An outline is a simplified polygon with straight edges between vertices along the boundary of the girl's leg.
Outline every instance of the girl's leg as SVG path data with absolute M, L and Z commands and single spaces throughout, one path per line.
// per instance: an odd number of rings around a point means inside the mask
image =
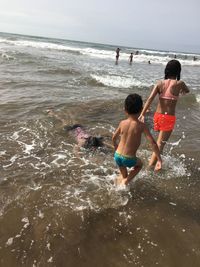
M 165 145 L 169 138 L 172 132 L 173 131 L 160 131 L 157 139 L 157 144 L 160 151 L 161 154 L 163 150 Z M 155 154 L 156 153 L 153 153 L 149 162 L 149 165 L 150 167 L 156 164 L 157 160 L 157 158 Z

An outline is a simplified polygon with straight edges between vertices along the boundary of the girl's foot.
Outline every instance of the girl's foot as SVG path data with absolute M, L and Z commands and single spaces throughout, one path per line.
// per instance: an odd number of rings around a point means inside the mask
M 160 171 L 161 169 L 161 162 L 157 161 L 157 162 L 154 169 L 156 171 Z

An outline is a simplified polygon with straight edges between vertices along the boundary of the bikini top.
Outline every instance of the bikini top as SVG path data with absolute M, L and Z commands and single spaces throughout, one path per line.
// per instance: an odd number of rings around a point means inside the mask
M 175 85 L 173 83 L 172 86 L 170 82 L 172 81 L 169 79 L 167 80 L 165 80 L 162 84 L 162 91 L 159 96 L 160 99 L 176 100 L 178 100 L 179 96 L 174 95 L 170 92 L 172 87 Z
M 74 134 L 75 132 L 75 137 L 78 139 L 85 139 L 89 138 L 89 136 L 82 127 L 77 127 L 76 129 L 75 127 Z

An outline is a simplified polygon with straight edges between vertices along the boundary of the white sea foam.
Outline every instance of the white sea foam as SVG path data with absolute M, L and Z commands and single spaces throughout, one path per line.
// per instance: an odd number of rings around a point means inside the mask
M 6 246 L 11 246 L 13 243 L 14 238 L 12 237 L 8 239 L 6 243 Z
M 150 85 L 148 84 L 140 81 L 130 76 L 125 77 L 121 76 L 108 75 L 104 75 L 100 76 L 100 75 L 91 74 L 91 77 L 96 80 L 96 81 L 105 85 L 108 86 L 119 88 L 129 88 L 135 86 L 140 87 L 144 87 L 144 86 L 148 87 Z
M 80 48 L 72 47 L 73 46 L 68 46 L 60 44 L 57 44 L 49 42 L 30 41 L 28 40 L 14 40 L 16 41 L 10 40 L 6 40 L 6 43 L 11 44 L 17 46 L 26 47 L 30 47 L 44 49 L 64 50 L 80 51 Z M 5 40 L 1 41 L 4 42 L 5 42 Z
M 7 40 L 4 38 L 0 38 L 0 43 L 5 43 L 17 46 L 26 47 L 31 47 L 41 49 L 45 49 L 65 51 L 74 51 L 87 56 L 91 57 L 114 60 L 115 58 L 115 51 L 103 49 L 97 49 L 89 47 L 76 46 L 65 44 L 64 43 L 60 44 L 57 43 L 32 40 Z M 133 62 L 142 62 L 146 63 L 146 62 L 150 61 L 155 64 L 165 64 L 173 57 L 171 56 L 176 54 L 182 65 L 193 65 L 200 66 L 200 60 L 195 60 L 197 61 L 192 60 L 193 57 L 198 55 L 191 53 L 192 54 L 159 51 L 140 49 L 138 55 L 133 55 Z M 131 51 L 135 51 L 137 49 L 123 48 L 120 54 L 120 61 L 123 60 L 128 61 L 129 56 Z
M 11 163 L 3 166 L 3 168 L 7 168 L 13 165 L 16 160 L 16 158 L 17 160 L 19 156 L 17 155 L 15 155 L 11 157 L 10 160 Z
M 12 139 L 16 140 L 20 137 L 19 136 L 20 131 L 16 131 L 16 133 L 15 131 L 11 137 Z
M 196 96 L 196 100 L 199 104 L 200 102 L 200 94 L 197 94 Z
M 154 64 L 161 64 L 166 65 L 167 62 L 172 59 L 172 54 L 167 52 L 152 51 L 144 50 L 140 50 L 139 54 L 137 55 L 133 55 L 133 64 L 134 62 L 141 63 L 146 63 L 149 61 Z M 115 51 L 105 50 L 96 49 L 92 48 L 83 48 L 79 50 L 80 53 L 88 56 L 97 58 L 108 59 L 112 60 L 115 59 Z M 182 65 L 200 65 L 200 60 L 194 61 L 190 58 L 194 55 L 193 54 L 189 54 L 187 59 L 179 58 L 180 61 Z M 120 53 L 120 61 L 128 61 L 130 55 L 131 54 L 127 51 Z M 179 54 L 183 57 L 184 54 Z
M 187 168 L 183 162 L 179 159 L 169 155 L 165 155 L 167 156 L 163 156 L 163 160 L 164 164 L 163 163 L 163 168 L 168 170 L 168 175 L 163 177 L 165 178 L 163 179 L 170 179 L 176 177 L 181 177 L 187 174 Z
M 4 43 L 8 41 L 7 39 L 1 37 L 0 39 L 0 43 Z
M 6 155 L 6 151 L 4 150 L 5 151 L 0 151 L 0 156 Z
M 53 261 L 53 257 L 50 257 L 47 261 L 48 263 L 52 263 Z
M 66 155 L 65 155 L 61 153 L 57 154 L 55 154 L 54 157 L 56 157 L 52 162 L 52 164 L 54 164 L 59 167 L 60 166 L 64 164 L 60 163 L 59 165 L 58 161 L 64 159 L 66 159 Z
M 42 219 L 44 218 L 44 213 L 42 213 L 39 209 L 39 212 L 38 217 Z
M 96 49 L 90 48 L 84 48 L 83 50 L 82 48 L 80 52 L 83 54 L 93 57 L 105 59 L 107 58 L 108 59 L 113 59 L 115 56 L 115 52 L 113 51 L 109 51 Z
M 147 63 L 149 61 L 152 63 L 157 64 L 161 64 L 165 65 L 168 61 L 172 59 L 172 55 L 176 53 L 169 52 L 148 50 L 139 50 L 139 54 L 137 55 L 133 55 L 133 62 Z M 105 59 L 111 59 L 111 60 L 115 59 L 115 51 L 106 50 L 102 49 L 103 50 L 92 48 L 80 48 L 79 52 L 82 54 L 87 55 L 91 57 L 93 57 Z M 177 53 L 176 55 L 178 55 L 182 57 L 178 59 L 180 60 L 181 64 L 186 65 L 200 65 L 200 61 L 194 61 L 191 59 L 194 55 L 195 54 L 191 54 Z M 120 62 L 121 60 L 125 61 L 128 61 L 130 54 L 130 52 L 125 49 L 125 51 L 121 51 L 120 56 Z M 184 56 L 187 56 L 187 59 L 183 59 Z
M 9 55 L 8 53 L 4 52 L 2 52 L 1 55 L 2 58 L 8 60 L 16 59 L 14 57 Z
M 23 227 L 26 228 L 30 225 L 30 223 L 28 217 L 26 217 L 21 220 L 21 221 L 25 223 Z
M 32 153 L 31 152 L 34 148 L 36 146 L 35 141 L 34 139 L 32 142 L 32 144 L 25 144 L 24 142 L 24 148 L 25 146 L 24 151 L 24 153 L 28 154 Z
M 168 61 L 172 59 L 172 55 L 175 55 L 175 53 L 170 52 L 146 50 L 139 50 L 139 54 L 137 55 L 133 55 L 133 62 L 147 63 L 149 61 L 152 63 L 157 64 L 161 64 L 165 65 Z M 89 55 L 87 56 L 105 59 L 111 59 L 111 60 L 115 59 L 115 51 L 106 50 L 104 49 L 86 48 L 82 48 L 79 50 L 81 54 Z M 177 57 L 180 61 L 182 65 L 200 65 L 200 60 L 195 61 L 192 59 L 195 54 L 176 53 Z M 125 48 L 124 50 L 120 52 L 120 56 L 119 59 L 123 61 L 128 61 L 130 54 L 131 50 Z

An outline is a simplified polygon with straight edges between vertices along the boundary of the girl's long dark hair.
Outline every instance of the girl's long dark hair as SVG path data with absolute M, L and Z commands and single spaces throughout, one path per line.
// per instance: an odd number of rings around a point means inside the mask
M 181 69 L 181 65 L 179 61 L 177 60 L 170 60 L 167 64 L 165 70 L 165 74 L 164 79 L 168 79 L 172 77 L 176 77 L 177 80 L 180 80 Z

